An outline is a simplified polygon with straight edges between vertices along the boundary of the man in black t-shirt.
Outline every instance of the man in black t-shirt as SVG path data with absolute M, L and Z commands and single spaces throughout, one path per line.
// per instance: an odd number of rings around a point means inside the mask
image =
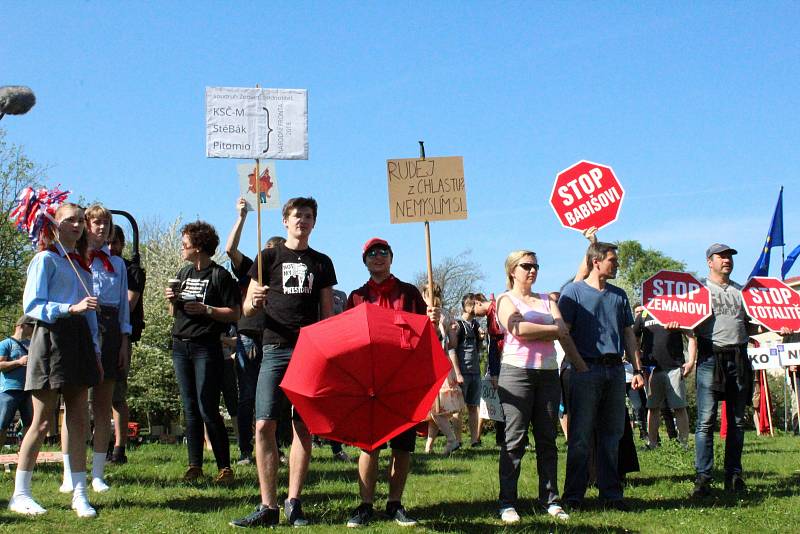
M 337 281 L 333 265 L 329 257 L 310 248 L 307 242 L 316 223 L 317 203 L 313 198 L 291 198 L 283 208 L 283 223 L 287 230 L 286 243 L 260 252 L 264 285 L 259 285 L 257 264 L 253 265 L 249 273 L 251 280 L 244 303 L 244 314 L 249 317 L 264 309 L 263 356 L 256 391 L 256 456 L 261 496 L 261 503 L 252 514 L 229 523 L 238 527 L 272 526 L 279 523 L 277 488 L 278 451 L 275 434 L 281 407 L 289 402 L 279 385 L 286 371 L 301 328 L 333 315 L 333 287 Z M 294 527 L 308 524 L 301 507 L 300 496 L 309 464 L 311 451 L 311 437 L 304 422 L 294 412 L 293 417 L 294 435 L 290 453 L 288 498 L 284 503 L 287 522 Z
M 690 361 L 685 363 L 683 337 L 682 330 L 666 329 L 643 309 L 636 319 L 634 325 L 634 332 L 639 340 L 642 360 L 653 367 L 649 381 L 649 392 L 647 404 L 648 412 L 648 448 L 655 448 L 658 443 L 658 429 L 661 409 L 665 402 L 674 412 L 678 430 L 678 440 L 684 448 L 688 446 L 689 423 L 687 409 L 685 377 L 689 375 L 694 367 L 695 339 L 693 335 L 688 334 Z

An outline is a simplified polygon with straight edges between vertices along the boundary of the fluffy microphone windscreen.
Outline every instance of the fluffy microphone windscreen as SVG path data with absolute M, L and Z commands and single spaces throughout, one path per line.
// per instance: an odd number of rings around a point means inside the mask
M 21 86 L 4 86 L 0 88 L 0 115 L 4 114 L 17 115 L 25 114 L 35 105 L 36 101 L 35 95 L 29 87 Z

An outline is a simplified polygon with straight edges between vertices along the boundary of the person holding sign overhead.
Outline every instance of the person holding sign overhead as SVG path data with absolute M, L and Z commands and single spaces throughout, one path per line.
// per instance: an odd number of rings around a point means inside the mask
M 308 242 L 317 220 L 317 202 L 312 198 L 297 197 L 289 200 L 283 207 L 283 223 L 287 230 L 286 242 L 260 252 L 259 263 L 254 264 L 248 274 L 251 278 L 244 304 L 244 316 L 253 318 L 263 307 L 265 319 L 262 337 L 263 353 L 256 390 L 256 445 L 255 450 L 261 502 L 251 514 L 230 522 L 230 526 L 241 527 L 275 526 L 280 522 L 277 495 L 277 476 L 279 457 L 276 435 L 277 421 L 288 401 L 279 385 L 288 367 L 301 328 L 333 315 L 333 287 L 337 282 L 333 264 L 328 256 L 311 248 Z M 288 496 L 284 504 L 286 520 L 292 526 L 306 526 L 308 522 L 303 512 L 300 497 L 310 461 L 312 442 L 310 433 L 297 412 L 293 410 L 293 437 L 289 461 L 289 481 Z M 264 285 L 260 283 L 259 264 L 265 276 Z

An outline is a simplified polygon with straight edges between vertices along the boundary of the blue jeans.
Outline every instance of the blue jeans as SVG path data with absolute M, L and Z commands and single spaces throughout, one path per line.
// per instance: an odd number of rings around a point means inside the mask
M 696 385 L 697 419 L 695 438 L 695 466 L 698 477 L 711 478 L 714 461 L 713 437 L 717 414 L 718 401 L 714 397 L 711 387 L 717 356 L 700 356 L 696 369 Z M 744 417 L 745 407 L 749 400 L 747 396 L 748 388 L 737 382 L 736 364 L 732 361 L 727 361 L 723 364 L 726 375 L 726 389 L 725 393 L 727 426 L 727 436 L 725 442 L 725 473 L 727 478 L 742 471 L 741 459 L 744 440 Z
M 618 459 L 619 443 L 624 433 L 626 388 L 624 367 L 620 364 L 609 366 L 587 362 L 589 370 L 581 373 L 573 371 L 570 376 L 569 415 L 569 434 L 565 486 L 563 496 L 564 501 L 580 502 L 585 494 L 588 481 L 588 459 L 596 432 L 597 453 L 596 457 L 597 471 L 597 483 L 600 498 L 609 501 L 622 500 L 623 492 L 618 473 Z
M 228 438 L 223 419 L 220 413 L 219 405 L 223 376 L 223 355 L 220 341 L 186 342 L 173 337 L 173 363 L 180 392 L 186 423 L 186 431 L 189 465 L 201 467 L 203 462 L 204 434 L 203 424 L 206 426 L 218 469 L 230 466 L 230 455 Z
M 272 344 L 264 344 L 262 348 L 263 352 L 262 363 L 259 371 L 256 392 L 256 407 L 255 414 L 256 420 L 278 420 L 289 404 L 288 399 L 279 385 L 288 367 L 294 348 Z
M 237 341 L 236 367 L 238 382 L 238 420 L 239 446 L 242 458 L 251 456 L 253 451 L 253 430 L 256 390 L 260 365 L 262 360 L 262 348 L 260 342 L 240 332 Z
M 33 410 L 32 411 L 31 391 L 15 390 L 8 390 L 10 391 L 0 392 L 0 432 L 5 433 L 13 420 L 15 413 L 19 411 L 23 426 L 26 431 L 31 425 Z

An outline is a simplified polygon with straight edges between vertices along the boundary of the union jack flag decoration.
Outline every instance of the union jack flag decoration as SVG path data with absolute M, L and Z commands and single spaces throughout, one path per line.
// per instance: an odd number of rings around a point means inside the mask
M 21 191 L 15 206 L 10 213 L 10 218 L 19 230 L 27 233 L 34 246 L 38 246 L 41 235 L 48 221 L 53 222 L 56 209 L 65 201 L 71 192 L 62 190 L 57 186 L 49 191 L 45 188 L 35 189 L 27 187 Z

